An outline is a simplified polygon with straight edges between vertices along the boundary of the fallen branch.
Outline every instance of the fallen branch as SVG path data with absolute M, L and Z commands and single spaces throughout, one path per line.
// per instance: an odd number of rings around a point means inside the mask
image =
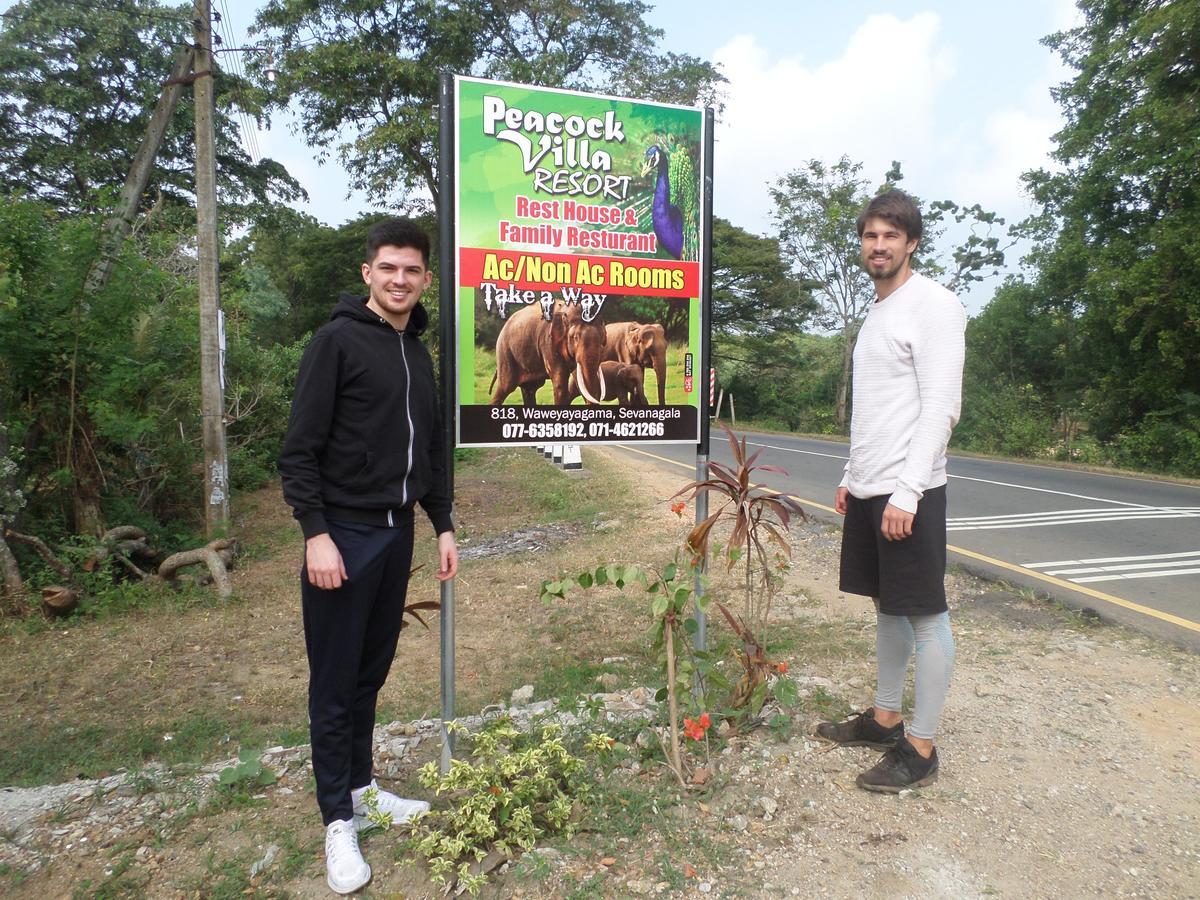
M 159 566 L 158 575 L 163 581 L 173 582 L 179 569 L 202 562 L 206 564 L 217 588 L 218 594 L 223 600 L 232 594 L 232 585 L 226 564 L 222 557 L 223 551 L 231 554 L 235 543 L 233 539 L 219 539 L 211 542 L 204 547 L 172 554 Z
M 73 575 L 71 567 L 61 561 L 42 540 L 35 536 L 23 534 L 6 528 L 5 533 L 6 538 L 32 547 L 43 559 L 47 564 L 67 580 L 73 580 Z

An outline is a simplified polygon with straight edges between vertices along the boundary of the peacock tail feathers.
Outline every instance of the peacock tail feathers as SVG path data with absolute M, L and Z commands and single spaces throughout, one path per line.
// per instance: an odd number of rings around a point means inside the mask
M 684 246 L 683 259 L 695 261 L 699 259 L 699 185 L 695 166 L 689 151 L 684 145 L 673 145 L 668 152 L 670 195 L 670 202 L 681 212 L 684 229 Z

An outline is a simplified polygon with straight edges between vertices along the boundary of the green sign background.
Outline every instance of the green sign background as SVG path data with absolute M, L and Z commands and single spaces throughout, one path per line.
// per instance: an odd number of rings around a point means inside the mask
M 483 306 L 478 276 L 474 280 L 463 262 L 482 251 L 595 261 L 627 260 L 630 266 L 644 262 L 688 272 L 687 291 L 648 291 L 600 286 L 594 291 L 636 300 L 643 309 L 656 303 L 667 312 L 654 319 L 620 306 L 619 299 L 602 310 L 609 323 L 613 314 L 638 321 L 667 321 L 671 331 L 666 405 L 692 407 L 696 433 L 640 436 L 663 442 L 697 441 L 701 390 L 707 390 L 707 375 L 700 372 L 703 328 L 699 295 L 701 256 L 700 174 L 703 170 L 703 112 L 698 109 L 458 77 L 456 81 L 456 257 L 459 270 L 457 334 L 459 446 L 547 443 L 536 436 L 502 437 L 492 434 L 468 433 L 463 414 L 470 407 L 491 405 L 487 377 L 495 370 L 490 355 L 503 320 Z M 522 148 L 485 132 L 485 97 L 498 98 L 509 109 L 620 123 L 623 141 L 581 136 L 577 143 L 592 153 L 602 151 L 611 157 L 611 170 L 597 174 L 629 178 L 624 198 L 536 191 L 534 172 L 525 172 Z M 679 174 L 673 163 L 682 155 L 692 194 L 687 197 L 691 220 L 684 223 L 686 237 L 682 260 L 675 259 L 659 242 L 657 253 L 585 248 L 530 246 L 501 240 L 500 222 L 523 226 L 575 226 L 584 230 L 653 235 L 651 208 L 657 172 L 644 173 L 647 149 L 660 146 L 672 161 L 672 175 Z M 517 197 L 619 208 L 636 216 L 636 223 L 594 224 L 517 215 Z M 556 165 L 552 151 L 543 155 L 539 166 L 552 172 L 562 170 L 582 176 L 595 171 L 584 165 Z M 597 437 L 572 435 L 565 442 L 576 443 L 635 438 L 626 435 Z M 542 135 L 517 126 L 539 152 Z M 684 362 L 688 356 L 693 390 L 684 392 Z M 553 405 L 548 386 L 538 394 L 537 406 Z M 655 375 L 648 372 L 646 395 L 655 394 Z M 513 391 L 503 403 L 521 404 L 521 391 Z M 535 287 L 557 293 L 558 284 Z M 510 306 L 508 316 L 521 307 Z M 494 130 L 507 127 L 502 120 Z

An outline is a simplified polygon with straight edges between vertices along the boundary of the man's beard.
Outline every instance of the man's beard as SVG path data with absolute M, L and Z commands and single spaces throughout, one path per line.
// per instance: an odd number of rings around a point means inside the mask
M 900 272 L 904 266 L 905 258 L 901 258 L 899 262 L 895 262 L 891 267 L 875 268 L 872 264 L 868 263 L 867 268 L 867 272 L 870 278 L 874 281 L 881 281 L 888 280 Z

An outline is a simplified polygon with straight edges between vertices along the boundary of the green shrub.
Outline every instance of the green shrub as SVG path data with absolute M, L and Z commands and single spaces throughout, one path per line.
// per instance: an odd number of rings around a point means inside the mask
M 435 761 L 420 769 L 421 784 L 450 799 L 449 807 L 424 814 L 414 821 L 414 833 L 403 849 L 414 851 L 427 860 L 432 880 L 444 886 L 453 881 L 473 895 L 487 882 L 487 873 L 471 872 L 471 861 L 482 861 L 493 848 L 509 855 L 532 849 L 543 836 L 574 834 L 579 824 L 577 806 L 592 795 L 594 775 L 585 758 L 572 754 L 565 744 L 562 726 L 545 723 L 530 733 L 521 732 L 507 716 L 489 722 L 474 738 L 470 761 L 454 758 L 447 773 L 441 774 Z M 591 758 L 600 758 L 609 751 L 610 739 L 603 734 L 590 734 L 584 748 Z

